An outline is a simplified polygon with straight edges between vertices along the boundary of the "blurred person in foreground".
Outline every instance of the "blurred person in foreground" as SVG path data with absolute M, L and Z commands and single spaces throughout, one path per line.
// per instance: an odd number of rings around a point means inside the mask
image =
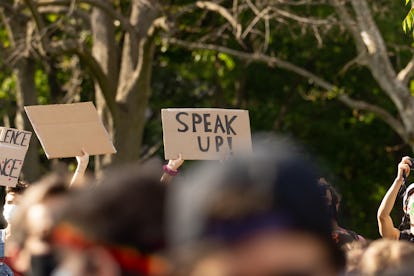
M 106 275 L 121 276 L 135 275 L 139 276 L 148 275 L 166 275 L 168 270 L 168 264 L 162 256 L 156 254 L 157 251 L 164 249 L 164 207 L 165 187 L 159 182 L 159 167 L 154 168 L 149 165 L 139 169 L 135 166 L 105 173 L 101 180 L 92 188 L 71 195 L 69 199 L 70 205 L 67 205 L 63 213 L 61 220 L 53 232 L 53 242 L 58 252 L 59 258 L 59 264 L 53 275 Z
M 362 242 L 358 241 L 353 241 L 355 242 L 347 243 L 346 246 L 346 257 L 347 261 L 345 275 L 358 275 L 359 271 L 359 265 L 363 255 L 368 247 L 370 243 L 370 241 L 366 241 Z
M 21 198 L 26 190 L 30 185 L 26 182 L 19 179 L 15 187 L 6 187 L 5 203 L 3 207 L 3 216 L 7 223 L 6 232 L 6 242 L 12 235 L 12 219 L 14 215 L 19 208 Z M 76 156 L 77 166 L 75 171 L 68 185 L 73 187 L 82 186 L 84 182 L 84 175 L 89 162 L 89 154 L 82 150 L 82 156 Z
M 52 174 L 43 178 L 28 188 L 22 198 L 18 209 L 12 220 L 12 225 L 14 225 L 13 234 L 9 242 L 8 246 L 11 257 L 11 263 L 14 268 L 21 272 L 35 276 L 50 275 L 54 269 L 56 264 L 53 249 L 51 245 L 51 232 L 58 218 L 63 207 L 66 203 L 66 198 L 69 191 L 69 179 L 63 175 L 57 174 Z
M 372 242 L 359 257 L 359 262 L 355 269 L 346 275 L 353 275 L 357 276 L 361 275 L 368 276 L 412 276 L 414 273 L 414 245 L 406 241 L 402 241 L 382 239 Z
M 318 182 L 325 192 L 325 199 L 328 206 L 328 211 L 331 218 L 333 230 L 332 237 L 335 243 L 341 248 L 346 249 L 348 244 L 356 241 L 363 242 L 367 242 L 362 236 L 351 230 L 343 228 L 344 227 L 339 226 L 338 221 L 338 212 L 340 207 L 341 197 L 335 189 L 331 184 L 327 182 L 325 178 L 319 178 Z
M 14 210 L 9 220 L 9 227 L 13 226 L 6 244 L 6 262 L 15 270 L 15 275 L 28 274 L 36 276 L 50 275 L 55 266 L 55 261 L 52 248 L 50 242 L 50 233 L 59 216 L 59 212 L 65 203 L 65 198 L 68 192 L 70 186 L 77 187 L 81 186 L 84 181 L 84 175 L 89 159 L 89 155 L 84 152 L 82 156 L 76 157 L 78 163 L 77 168 L 71 179 L 64 173 L 55 173 L 43 178 L 39 181 L 31 185 L 25 191 L 20 197 Z M 8 197 L 6 196 L 6 204 Z
M 2 251 L 1 250 L 2 257 L 2 263 L 5 263 L 0 268 L 7 270 L 6 275 L 11 273 L 8 268 L 13 271 L 13 275 L 17 276 L 21 275 L 13 266 L 11 262 L 10 256 L 10 252 L 8 244 L 10 240 L 12 234 L 13 228 L 12 223 L 12 219 L 18 209 L 21 199 L 26 190 L 29 186 L 29 184 L 19 179 L 15 187 L 6 187 L 5 192 L 5 202 L 3 206 L 3 216 L 7 224 L 6 228 L 0 230 L 1 235 Z
M 3 216 L 7 223 L 7 227 L 5 228 L 6 236 L 6 241 L 10 236 L 12 231 L 12 227 L 11 220 L 17 209 L 21 198 L 26 190 L 29 186 L 29 184 L 23 181 L 19 180 L 18 181 L 15 187 L 6 187 L 5 204 L 4 202 L 3 211 Z
M 408 186 L 403 195 L 403 210 L 404 214 L 402 222 L 398 228 L 395 227 L 391 217 L 391 212 L 399 193 L 400 188 L 404 184 L 410 173 L 410 170 L 413 165 L 411 157 L 404 156 L 398 166 L 397 176 L 385 195 L 378 209 L 377 216 L 379 232 L 382 237 L 395 240 L 406 240 L 414 243 L 414 183 Z
M 305 160 L 299 149 L 287 143 L 268 141 L 260 144 L 254 144 L 254 154 L 243 158 L 238 158 L 208 167 L 202 166 L 193 172 L 193 176 L 188 176 L 188 181 L 181 183 L 175 183 L 169 187 L 168 211 L 169 233 L 171 245 L 178 253 L 173 255 L 177 262 L 175 275 L 209 275 L 209 271 L 215 271 L 215 275 L 259 276 L 274 275 L 302 275 L 306 276 L 337 275 L 345 269 L 345 256 L 331 239 L 332 227 L 326 204 L 323 198 L 312 163 Z M 190 258 L 199 253 L 199 243 L 216 244 L 199 258 Z M 181 260 L 180 248 L 191 248 L 193 244 L 194 254 L 183 254 L 191 260 Z

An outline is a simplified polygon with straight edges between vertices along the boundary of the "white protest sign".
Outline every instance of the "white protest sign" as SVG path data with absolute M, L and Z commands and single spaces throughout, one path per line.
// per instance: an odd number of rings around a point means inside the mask
M 217 160 L 224 159 L 230 154 L 248 153 L 252 151 L 251 137 L 249 115 L 247 110 L 224 109 L 204 108 L 172 108 L 161 110 L 162 119 L 165 159 L 176 159 L 181 152 L 184 160 Z
M 15 186 L 19 177 L 23 164 L 30 142 L 32 132 L 27 131 L 4 127 L 0 127 L 0 185 L 5 186 Z
M 39 140 L 45 152 L 48 159 L 57 158 L 73 157 L 82 155 L 82 148 L 90 155 L 94 155 L 112 153 L 116 152 L 110 137 L 107 132 L 92 102 L 84 102 L 80 103 L 47 105 L 25 106 L 25 110 Z

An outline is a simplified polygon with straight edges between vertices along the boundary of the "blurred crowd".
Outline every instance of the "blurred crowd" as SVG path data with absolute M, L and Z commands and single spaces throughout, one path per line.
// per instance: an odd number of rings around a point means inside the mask
M 7 187 L 3 212 L 7 225 L 1 232 L 1 248 L 0 275 L 67 276 L 111 275 L 163 276 L 310 276 L 353 275 L 414 275 L 414 184 L 404 188 L 413 164 L 409 157 L 403 157 L 398 167 L 395 179 L 380 205 L 377 213 L 379 232 L 384 239 L 372 241 L 338 224 L 341 198 L 333 186 L 323 176 L 309 156 L 302 148 L 275 137 L 266 137 L 253 142 L 253 154 L 217 161 L 195 162 L 181 171 L 182 158 L 171 160 L 163 166 L 154 160 L 141 164 L 133 164 L 105 171 L 98 179 L 85 177 L 84 173 L 88 163 L 88 154 L 77 157 L 78 167 L 72 178 L 61 172 L 54 172 L 36 183 L 19 182 L 16 187 Z M 404 218 L 399 228 L 395 227 L 390 215 L 399 194 L 403 197 Z

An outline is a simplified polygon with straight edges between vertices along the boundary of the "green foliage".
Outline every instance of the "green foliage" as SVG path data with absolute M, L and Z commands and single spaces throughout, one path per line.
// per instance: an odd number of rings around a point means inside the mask
M 405 33 L 412 32 L 413 36 L 414 36 L 413 28 L 414 22 L 414 8 L 411 8 L 408 12 L 403 21 L 402 22 L 402 26 L 403 30 Z M 407 5 L 409 4 L 411 0 L 405 0 L 405 5 Z
M 48 85 L 48 81 L 47 76 L 44 71 L 39 68 L 39 69 L 36 70 L 35 75 L 35 82 L 38 93 L 38 100 L 39 104 L 46 104 L 49 102 L 50 94 L 50 89 Z
M 0 85 L 0 100 L 5 100 L 10 99 L 11 96 L 14 95 L 14 92 L 16 88 L 16 82 L 14 77 L 13 75 L 11 76 L 5 77 L 2 81 Z
M 337 188 L 342 195 L 340 215 L 340 224 L 356 231 L 369 238 L 379 238 L 376 217 L 376 212 L 382 198 L 395 176 L 397 163 L 401 156 L 410 154 L 411 150 L 387 125 L 373 114 L 350 109 L 335 99 L 342 93 L 346 93 L 356 99 L 360 99 L 380 105 L 392 114 L 397 114 L 393 104 L 384 94 L 368 70 L 359 66 L 351 66 L 343 71 L 344 66 L 357 55 L 352 37 L 339 28 L 333 26 L 323 31 L 323 47 L 318 47 L 314 36 L 309 32 L 302 32 L 301 26 L 290 24 L 281 24 L 272 29 L 268 52 L 277 54 L 277 56 L 299 65 L 337 85 L 333 91 L 323 91 L 307 80 L 289 72 L 269 67 L 265 64 L 246 63 L 238 59 L 218 52 L 199 50 L 188 51 L 158 42 L 159 48 L 154 61 L 153 90 L 150 106 L 152 112 L 147 125 L 145 141 L 148 146 L 158 142 L 162 134 L 160 127 L 160 109 L 166 107 L 222 107 L 245 108 L 249 110 L 253 132 L 269 131 L 286 136 L 304 145 L 323 168 L 323 173 Z M 413 42 L 406 38 L 400 30 L 400 19 L 403 13 L 398 7 L 399 3 L 388 3 L 380 2 L 373 10 L 382 11 L 374 14 L 377 23 L 387 44 L 409 45 Z M 405 47 L 390 47 L 393 65 L 398 68 L 407 63 L 411 56 L 410 49 Z M 329 6 L 311 11 L 314 15 L 327 16 L 333 11 Z M 229 39 L 223 39 L 218 42 L 229 47 L 238 48 L 237 43 Z M 186 18 L 181 28 L 186 28 L 190 22 L 195 22 L 195 18 Z M 394 221 L 398 222 L 401 216 L 399 208 L 395 208 Z M 192 33 L 182 39 L 195 39 Z M 242 19 L 249 22 L 248 14 Z M 247 41 L 247 47 L 253 46 Z M 158 153 L 162 156 L 162 147 Z

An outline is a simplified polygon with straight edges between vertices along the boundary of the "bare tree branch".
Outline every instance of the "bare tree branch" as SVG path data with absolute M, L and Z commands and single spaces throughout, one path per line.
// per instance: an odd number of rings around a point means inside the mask
M 195 50 L 200 49 L 216 51 L 228 54 L 250 62 L 261 62 L 267 64 L 272 67 L 276 67 L 290 71 L 295 73 L 305 78 L 314 83 L 318 86 L 329 91 L 334 89 L 337 87 L 309 71 L 303 68 L 286 61 L 280 59 L 276 57 L 263 54 L 259 53 L 251 53 L 240 51 L 217 45 L 201 43 L 197 42 L 190 42 L 177 39 L 173 38 L 170 38 L 165 41 L 167 42 L 176 45 Z
M 406 67 L 404 68 L 398 73 L 397 78 L 399 80 L 404 84 L 407 85 L 409 80 L 414 74 L 414 55 L 411 60 L 407 63 Z
M 254 26 L 258 23 L 261 18 L 262 20 L 264 16 L 269 12 L 270 8 L 271 7 L 267 7 L 257 14 L 255 17 L 249 24 L 245 29 L 242 35 L 240 36 L 244 39 L 251 31 Z
M 85 64 L 90 71 L 92 72 L 101 89 L 106 102 L 109 109 L 112 114 L 115 114 L 116 106 L 116 102 L 112 96 L 111 85 L 105 73 L 97 60 L 95 59 L 90 51 L 77 43 L 77 41 L 66 41 L 62 42 L 53 43 L 50 48 L 51 50 L 50 54 L 57 56 L 61 54 L 74 54 L 78 56 L 81 63 Z
M 401 121 L 392 116 L 389 112 L 382 108 L 376 105 L 371 104 L 364 101 L 352 99 L 349 95 L 345 94 L 340 94 L 337 99 L 349 107 L 354 109 L 367 111 L 373 113 L 380 118 L 390 126 L 404 141 L 408 142 L 408 137 L 406 134 L 405 129 Z
M 12 5 L 8 3 L 5 1 L 0 1 L 0 9 L 1 7 L 0 12 L 1 10 L 5 10 L 9 13 L 13 13 L 14 14 L 16 13 L 15 10 Z M 23 16 L 21 15 L 19 14 L 19 16 Z
M 293 72 L 307 79 L 323 89 L 330 91 L 337 89 L 336 86 L 305 69 L 286 61 L 279 59 L 275 57 L 257 53 L 248 53 L 216 45 L 184 41 L 172 38 L 171 38 L 166 41 L 172 44 L 181 46 L 190 49 L 200 49 L 216 51 L 228 54 L 250 62 L 260 62 L 268 64 L 269 66 L 273 66 Z M 380 107 L 363 101 L 355 100 L 344 94 L 339 94 L 337 99 L 352 108 L 371 112 L 380 118 L 399 134 L 403 139 L 408 140 L 403 124 L 384 109 Z
M 401 137 L 406 140 L 409 135 L 410 143 L 414 144 L 414 124 L 413 120 L 414 114 L 414 99 L 411 95 L 407 86 L 397 78 L 397 74 L 390 60 L 384 40 L 372 16 L 370 8 L 366 0 L 330 0 L 336 9 L 338 15 L 342 20 L 352 35 L 359 54 L 365 56 L 366 65 L 381 88 L 392 101 L 399 112 L 399 116 L 404 125 L 406 136 Z M 347 3 L 350 3 L 353 10 L 354 19 L 348 11 Z
M 275 10 L 276 15 L 279 15 L 296 21 L 300 23 L 315 25 L 322 25 L 331 24 L 332 22 L 332 20 L 328 19 L 318 19 L 307 17 L 303 17 L 284 10 L 278 9 Z
M 41 43 L 41 47 L 39 49 L 42 55 L 45 56 L 48 49 L 48 45 L 49 45 L 45 31 L 45 25 L 41 16 L 39 13 L 35 4 L 32 0 L 24 0 L 26 4 L 29 8 L 36 24 L 38 32 L 39 32 L 39 39 Z
M 293 6 L 311 5 L 318 5 L 325 4 L 329 1 L 327 0 L 322 0 L 316 1 L 318 0 L 284 0 L 274 0 L 278 3 Z
M 230 23 L 233 28 L 234 29 L 236 38 L 239 39 L 241 35 L 242 29 L 236 18 L 233 17 L 225 8 L 221 6 L 216 3 L 208 1 L 197 1 L 196 3 L 197 7 L 202 8 L 200 9 L 205 9 L 216 12 L 218 13 Z
M 50 13 L 62 15 L 62 14 L 67 15 L 70 11 L 68 7 L 66 6 L 42 6 L 44 7 L 39 7 L 39 13 L 42 14 L 48 14 Z M 75 10 L 72 12 L 72 16 L 83 20 L 82 24 L 85 24 L 88 28 L 90 27 L 89 18 L 89 14 L 82 10 L 77 9 L 79 10 Z M 55 26 L 56 24 L 58 22 L 55 22 Z M 49 25 L 48 28 L 50 28 Z
M 250 8 L 255 14 L 256 16 L 259 15 L 260 11 L 259 10 L 250 0 L 246 0 L 247 3 Z
M 337 0 L 330 0 L 335 9 L 336 9 L 337 13 L 341 20 L 350 32 L 354 39 L 356 47 L 359 53 L 362 53 L 366 51 L 365 45 L 360 35 L 360 30 L 356 22 L 352 17 L 346 7 L 345 1 Z
M 105 2 L 97 0 L 76 0 L 76 2 L 88 4 L 101 9 L 104 11 L 115 20 L 118 20 L 120 24 L 127 32 L 131 33 L 131 35 L 135 35 L 136 33 L 136 29 L 132 26 L 127 18 L 120 14 L 112 7 Z M 41 0 L 36 3 L 37 7 L 48 6 L 67 6 L 71 4 L 71 0 Z
M 79 60 L 78 56 L 75 55 L 71 58 L 70 63 L 71 71 L 72 73 L 69 80 L 64 84 L 63 89 L 64 90 L 66 91 L 66 95 L 63 97 L 62 102 L 65 103 L 72 103 L 80 93 L 81 92 L 82 74 L 83 73 L 80 67 Z

